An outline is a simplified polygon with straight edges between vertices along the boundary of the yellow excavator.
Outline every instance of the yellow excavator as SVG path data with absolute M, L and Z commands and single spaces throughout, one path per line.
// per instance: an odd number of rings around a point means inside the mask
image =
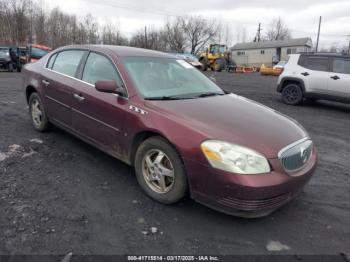
M 205 71 L 209 68 L 213 71 L 216 71 L 220 72 L 220 71 L 225 69 L 227 64 L 230 59 L 230 55 L 227 49 L 227 45 L 217 44 L 210 44 L 208 48 L 207 48 L 205 52 L 200 53 L 199 57 L 199 61 L 203 64 L 202 70 Z

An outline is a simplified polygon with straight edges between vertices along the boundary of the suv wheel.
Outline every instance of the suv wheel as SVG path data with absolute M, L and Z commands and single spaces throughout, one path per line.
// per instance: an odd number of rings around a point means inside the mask
M 146 194 L 159 202 L 166 204 L 171 204 L 176 202 L 185 196 L 187 188 L 187 180 L 184 167 L 179 156 L 172 146 L 164 139 L 160 137 L 151 137 L 142 143 L 137 150 L 135 160 L 135 166 L 136 176 L 139 184 Z
M 301 89 L 299 85 L 297 84 L 287 84 L 283 89 L 282 94 L 282 98 L 283 102 L 289 105 L 296 105 L 301 103 L 303 99 L 303 94 Z

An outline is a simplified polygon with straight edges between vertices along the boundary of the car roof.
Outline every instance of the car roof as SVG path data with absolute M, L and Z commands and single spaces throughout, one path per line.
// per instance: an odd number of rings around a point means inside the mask
M 320 52 L 306 52 L 304 53 L 300 53 L 300 55 L 308 56 L 312 56 L 329 57 L 337 57 L 346 58 L 350 58 L 350 55 L 338 53 L 334 53 Z
M 98 51 L 103 52 L 110 51 L 117 55 L 119 57 L 149 57 L 170 58 L 176 58 L 176 56 L 172 54 L 166 53 L 159 51 L 152 50 L 140 48 L 130 47 L 126 46 L 106 45 L 72 45 L 70 46 L 66 46 L 60 49 L 60 51 L 62 51 L 66 49 L 88 49 L 94 51 Z

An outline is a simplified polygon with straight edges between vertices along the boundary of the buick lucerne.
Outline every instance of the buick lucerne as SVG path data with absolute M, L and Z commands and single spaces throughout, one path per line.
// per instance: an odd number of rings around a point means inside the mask
M 188 194 L 195 200 L 203 204 L 226 213 L 246 217 L 257 217 L 267 215 L 295 197 L 310 179 L 315 168 L 317 160 L 317 154 L 314 144 L 302 126 L 292 119 L 265 106 L 240 96 L 226 93 L 210 79 L 183 60 L 170 54 L 154 51 L 129 47 L 93 45 L 59 47 L 35 63 L 26 65 L 23 71 L 23 81 L 33 127 L 38 131 L 44 132 L 53 124 L 61 128 L 120 160 L 134 167 L 138 183 L 144 192 L 153 199 L 165 204 L 175 203 Z

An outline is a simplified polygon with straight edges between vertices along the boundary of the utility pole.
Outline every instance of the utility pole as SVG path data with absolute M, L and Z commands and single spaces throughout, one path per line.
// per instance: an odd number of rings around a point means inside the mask
M 317 36 L 316 49 L 316 54 L 318 52 L 319 38 L 320 34 L 321 22 L 322 18 L 320 15 L 319 21 L 318 32 Z
M 147 37 L 147 28 L 145 25 L 145 33 L 144 31 L 145 35 L 145 48 L 147 49 L 148 48 Z
M 259 23 L 257 33 L 254 39 L 254 42 L 260 42 L 261 38 L 261 29 L 262 31 L 261 27 L 261 23 Z

